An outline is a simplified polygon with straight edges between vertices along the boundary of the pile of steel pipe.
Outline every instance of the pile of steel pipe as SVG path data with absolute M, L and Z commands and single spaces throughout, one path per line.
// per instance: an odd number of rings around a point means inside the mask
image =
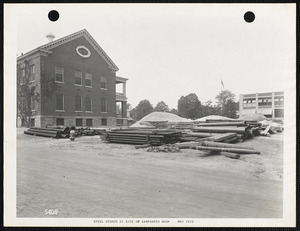
M 64 129 L 58 128 L 44 128 L 32 127 L 25 131 L 24 130 L 24 134 L 40 136 L 46 137 L 59 138 L 64 134 Z
M 115 143 L 136 144 L 140 144 L 140 145 L 149 143 L 149 144 L 153 145 L 170 144 L 178 142 L 180 140 L 182 133 L 176 130 L 156 129 L 148 130 L 142 130 L 118 129 L 120 130 L 115 130 L 107 132 L 105 132 L 105 137 L 106 141 Z

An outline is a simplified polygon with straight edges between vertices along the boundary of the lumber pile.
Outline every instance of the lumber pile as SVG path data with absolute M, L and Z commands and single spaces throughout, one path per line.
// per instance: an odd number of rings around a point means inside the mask
M 104 139 L 105 140 L 109 142 L 115 143 L 134 144 L 140 144 L 138 145 L 146 144 L 150 144 L 154 146 L 156 146 L 164 144 L 171 144 L 175 143 L 179 141 L 181 136 L 181 132 L 177 130 L 171 129 L 118 129 L 114 130 L 105 132 Z

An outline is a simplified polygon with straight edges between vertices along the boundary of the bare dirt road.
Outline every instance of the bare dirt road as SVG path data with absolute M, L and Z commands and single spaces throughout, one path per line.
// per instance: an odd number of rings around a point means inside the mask
M 67 139 L 53 139 L 24 135 L 20 129 L 18 133 L 17 162 L 17 217 L 50 217 L 45 213 L 45 209 L 57 209 L 59 214 L 54 217 L 136 218 L 282 218 L 282 138 L 278 133 L 271 139 L 267 137 L 257 137 L 246 144 L 255 145 L 257 150 L 264 149 L 261 155 L 252 155 L 242 156 L 240 160 L 231 159 L 221 156 L 205 156 L 203 152 L 192 150 L 184 150 L 179 153 L 150 153 L 143 150 L 137 150 L 133 146 L 127 145 L 105 143 L 99 140 L 99 136 L 89 137 L 81 137 L 72 142 Z

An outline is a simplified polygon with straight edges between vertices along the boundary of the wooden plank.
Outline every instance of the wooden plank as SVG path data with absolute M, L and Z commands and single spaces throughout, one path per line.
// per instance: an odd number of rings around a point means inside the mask
M 205 140 L 219 142 L 232 138 L 237 136 L 237 134 L 235 133 L 222 133 L 224 134 L 220 134 L 205 138 Z
M 145 144 L 143 145 L 136 145 L 135 147 L 136 149 L 145 148 L 151 147 L 151 144 Z
M 231 144 L 216 142 L 205 141 L 201 142 L 202 144 L 202 146 L 216 147 L 231 148 L 246 149 L 250 150 L 254 150 L 254 148 L 250 146 L 241 145 L 235 144 Z
M 244 134 L 246 131 L 246 127 L 227 128 L 225 127 L 200 127 L 198 126 L 194 128 L 193 131 L 205 132 L 212 133 L 225 133 L 232 132 L 240 134 Z
M 239 137 L 235 136 L 237 137 L 233 137 L 222 142 L 227 143 L 233 143 L 239 139 Z
M 190 132 L 186 134 L 185 133 L 184 137 L 200 137 L 201 138 L 206 137 L 210 137 L 213 135 L 209 133 L 192 132 Z
M 227 152 L 220 152 L 220 156 L 221 155 L 234 159 L 239 159 L 240 157 L 240 155 L 235 153 Z
M 198 127 L 202 126 L 200 127 L 208 126 L 206 127 L 213 126 L 244 126 L 246 125 L 245 121 L 240 121 L 242 122 L 223 122 L 207 123 L 202 123 L 197 125 Z
M 175 145 L 181 149 L 186 149 L 198 146 L 201 144 L 198 142 L 184 142 L 182 143 L 176 143 Z
M 260 152 L 258 151 L 245 149 L 231 148 L 212 147 L 197 146 L 196 148 L 197 150 L 214 151 L 218 151 L 222 152 L 222 151 L 226 152 L 230 152 L 244 154 L 260 154 Z

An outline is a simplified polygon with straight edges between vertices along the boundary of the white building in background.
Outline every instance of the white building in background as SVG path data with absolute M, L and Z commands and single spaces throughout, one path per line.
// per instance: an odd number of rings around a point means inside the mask
M 260 113 L 267 117 L 267 118 L 274 119 L 280 119 L 280 120 L 284 119 L 284 93 L 285 92 L 282 91 L 278 92 L 257 93 L 249 94 L 240 94 L 239 103 L 239 115 L 241 116 L 247 114 L 256 113 Z

